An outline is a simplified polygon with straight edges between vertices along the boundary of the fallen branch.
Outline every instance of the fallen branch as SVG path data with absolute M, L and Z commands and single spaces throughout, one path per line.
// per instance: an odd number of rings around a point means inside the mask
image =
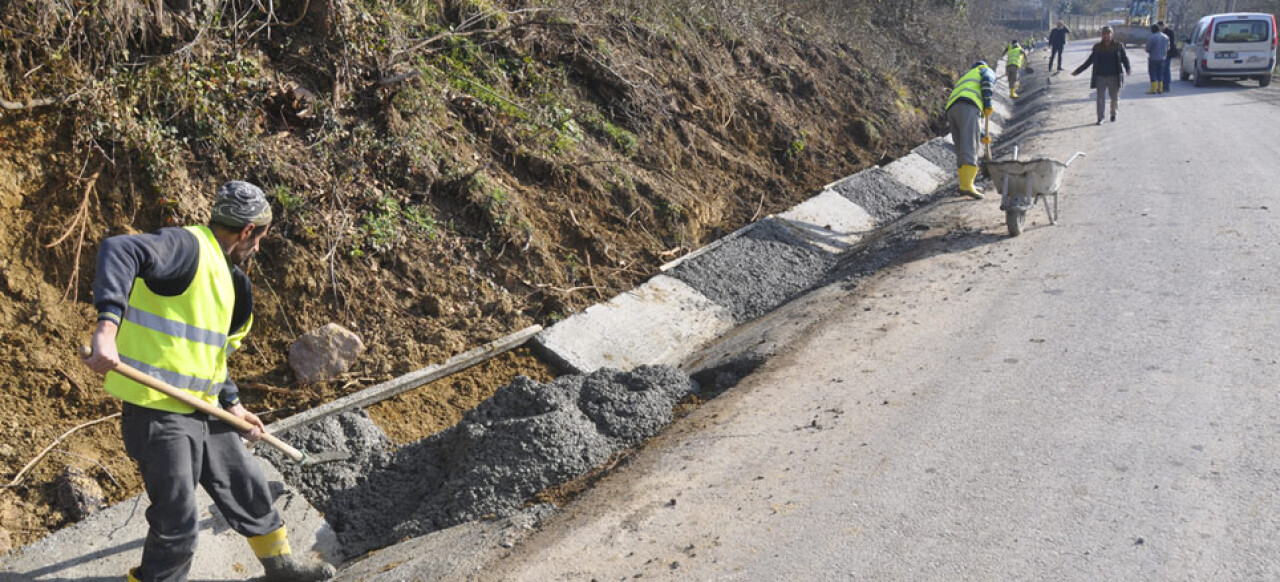
M 261 383 L 253 382 L 243 382 L 238 385 L 244 388 L 256 391 L 293 396 L 303 394 L 302 391 L 276 387 Z
M 573 26 L 571 24 L 533 18 L 499 28 L 490 28 L 475 30 L 467 30 L 487 18 L 497 15 L 493 12 L 481 12 L 468 18 L 451 31 L 440 33 L 424 39 L 405 49 L 394 51 L 391 55 L 389 60 L 393 63 L 397 62 L 402 55 L 413 53 L 446 39 L 467 37 L 476 35 L 487 34 L 496 37 L 503 35 L 518 29 L 536 25 L 561 26 Z M 525 13 L 532 13 L 537 15 L 547 10 L 532 8 L 505 12 L 508 17 Z
M 87 230 L 89 213 L 89 201 L 97 180 L 103 167 L 101 163 L 88 179 L 80 206 L 76 212 L 66 230 L 61 237 L 44 247 L 51 248 L 64 242 L 73 232 L 78 230 L 78 236 L 71 273 L 66 290 L 64 292 L 62 299 L 66 300 L 68 296 L 72 296 L 74 301 L 78 300 L 78 290 L 76 286 L 85 235 Z
M 21 103 L 0 99 L 0 109 L 13 111 L 31 109 L 55 104 L 61 101 L 57 98 L 42 98 L 27 101 Z
M 82 459 L 93 463 L 99 466 L 102 470 L 117 488 L 122 488 L 120 484 L 104 464 L 97 460 L 83 455 L 60 449 L 53 449 L 49 452 L 55 452 Z
M 121 413 L 115 413 L 108 416 L 81 424 L 67 431 L 57 438 L 30 461 L 18 472 L 10 483 L 4 486 L 4 488 L 12 488 L 17 486 L 28 471 L 60 443 L 70 435 L 78 430 L 101 423 L 114 418 L 121 416 Z

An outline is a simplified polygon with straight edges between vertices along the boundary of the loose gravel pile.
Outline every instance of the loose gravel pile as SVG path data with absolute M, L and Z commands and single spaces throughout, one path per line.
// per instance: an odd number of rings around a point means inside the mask
M 688 376 L 675 368 L 657 365 L 627 372 L 605 369 L 588 374 L 563 377 L 545 385 L 521 376 L 466 415 L 458 425 L 392 452 L 391 444 L 363 411 L 350 412 L 290 431 L 283 437 L 308 451 L 345 450 L 354 454 L 351 460 L 301 468 L 279 462 L 280 456 L 263 453 L 275 462 L 291 485 L 300 490 L 327 518 L 348 558 L 415 536 L 485 517 L 502 517 L 514 514 L 535 493 L 576 478 L 601 465 L 618 452 L 651 437 L 672 420 L 672 408 L 694 388 Z
M 684 262 L 668 273 L 688 284 L 731 313 L 738 322 L 749 321 L 768 312 L 824 279 L 830 268 L 836 263 L 837 257 L 803 240 L 778 221 L 772 219 L 762 221 L 745 234 L 727 241 L 712 251 Z
M 864 209 L 881 225 L 886 224 L 903 216 L 927 200 L 880 168 L 872 168 L 834 183 L 830 188 Z M 949 167 L 954 167 L 954 157 Z
M 942 139 L 934 139 L 913 150 L 918 154 L 939 167 L 948 170 L 955 168 L 956 162 L 956 155 L 954 145 L 948 143 Z

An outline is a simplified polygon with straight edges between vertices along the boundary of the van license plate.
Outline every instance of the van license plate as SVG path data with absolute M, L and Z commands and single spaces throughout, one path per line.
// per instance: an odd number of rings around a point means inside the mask
M 1215 52 L 1215 58 L 1220 59 L 1234 59 L 1238 56 L 1236 52 Z

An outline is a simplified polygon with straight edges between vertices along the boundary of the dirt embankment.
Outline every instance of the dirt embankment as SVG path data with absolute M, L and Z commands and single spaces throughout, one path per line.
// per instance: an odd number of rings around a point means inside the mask
M 233 362 L 245 399 L 254 409 L 285 415 L 450 356 L 532 323 L 549 323 L 636 285 L 664 262 L 813 193 L 825 183 L 900 154 L 943 130 L 940 106 L 957 72 L 979 55 L 969 23 L 945 10 L 882 23 L 857 2 L 806 2 L 804 10 L 767 0 L 720 10 L 684 0 L 590 2 L 451 0 L 386 3 L 321 0 L 267 14 L 257 2 L 169 2 L 160 14 L 149 1 L 39 3 L 19 0 L 0 8 L 0 96 L 7 104 L 0 122 L 0 395 L 0 477 L 6 482 L 66 430 L 119 411 L 74 355 L 92 323 L 93 256 L 104 237 L 204 220 L 212 190 L 225 179 L 253 180 L 270 193 L 278 219 L 251 274 L 256 286 L 256 328 Z M 135 471 L 118 444 L 118 425 L 110 420 L 75 433 L 57 445 L 13 488 L 0 489 L 0 528 L 20 545 L 68 522 L 56 502 L 56 476 L 69 464 L 95 477 L 110 502 L 139 492 Z M 319 385 L 297 386 L 286 362 L 287 347 L 301 334 L 333 320 L 361 334 L 370 349 L 346 375 Z M 438 414 L 455 420 L 486 391 L 469 389 Z M 517 362 L 479 381 L 495 388 L 529 366 Z M 416 413 L 385 409 L 383 422 Z

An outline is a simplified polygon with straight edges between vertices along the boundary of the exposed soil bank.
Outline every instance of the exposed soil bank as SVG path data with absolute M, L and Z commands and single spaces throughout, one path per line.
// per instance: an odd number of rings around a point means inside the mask
M 345 450 L 353 454 L 350 460 L 301 469 L 278 462 L 279 455 L 263 452 L 331 523 L 347 557 L 354 557 L 398 541 L 481 518 L 511 515 L 536 493 L 579 476 L 606 462 L 615 453 L 651 437 L 672 420 L 674 406 L 694 388 L 689 377 L 672 367 L 642 367 L 630 372 L 603 369 L 588 375 L 565 376 L 545 385 L 521 376 L 465 416 L 457 426 L 392 452 L 390 442 L 362 411 L 343 414 L 284 434 L 285 439 L 310 451 Z

